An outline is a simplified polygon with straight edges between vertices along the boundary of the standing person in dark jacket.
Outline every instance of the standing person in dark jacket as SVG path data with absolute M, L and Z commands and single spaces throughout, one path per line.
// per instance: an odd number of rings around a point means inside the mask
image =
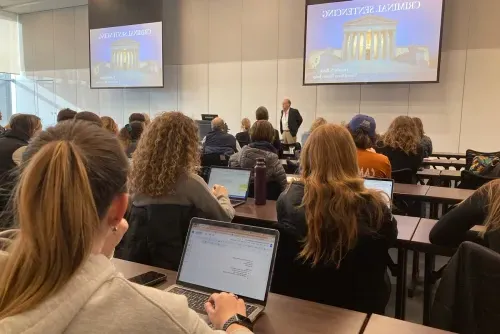
M 257 121 L 262 120 L 269 121 L 269 113 L 266 107 L 262 106 L 260 106 L 256 111 L 256 119 Z M 274 134 L 272 144 L 280 154 L 281 151 L 283 149 L 281 148 L 281 144 L 279 132 L 278 130 L 274 129 Z
M 285 170 L 278 157 L 278 153 L 271 143 L 273 138 L 274 132 L 272 124 L 267 121 L 256 121 L 250 130 L 251 143 L 248 145 L 243 147 L 241 151 L 231 156 L 229 160 L 229 166 L 234 167 L 253 169 L 255 166 L 258 158 L 262 158 L 265 160 L 267 171 L 267 182 L 274 181 L 279 183 L 283 191 L 287 185 L 287 179 Z
M 395 243 L 397 236 L 397 227 L 383 194 L 364 187 L 364 181 L 359 175 L 356 147 L 351 135 L 344 126 L 328 124 L 318 127 L 309 137 L 300 157 L 301 177 L 282 193 L 277 203 L 278 227 L 293 239 L 298 247 L 281 250 L 283 256 L 289 255 L 290 263 L 285 264 L 277 262 L 272 284 L 279 289 L 282 283 L 288 291 L 274 291 L 278 293 L 291 293 L 296 297 L 369 313 L 375 312 L 383 314 L 390 295 L 390 285 L 387 280 L 387 267 L 388 249 Z M 289 275 L 285 274 L 281 282 L 280 271 L 283 268 L 298 268 Z M 280 235 L 280 247 L 286 247 L 292 243 L 281 243 Z
M 382 136 L 380 141 L 377 143 L 375 148 L 376 152 L 384 155 L 388 157 L 393 171 L 405 169 L 411 169 L 415 175 L 422 163 L 423 159 L 423 153 L 417 128 L 413 120 L 407 116 L 399 116 L 393 120 L 386 133 Z
M 295 144 L 298 131 L 303 121 L 299 111 L 297 109 L 291 108 L 291 99 L 284 99 L 283 104 L 282 102 L 283 109 L 281 112 L 280 125 L 280 129 L 285 144 Z
M 203 148 L 203 154 L 218 154 L 231 155 L 237 152 L 237 143 L 236 139 L 233 135 L 226 133 L 226 125 L 223 119 L 219 117 L 217 117 L 212 120 L 211 125 L 212 131 L 209 132 L 204 139 Z
M 23 154 L 31 138 L 35 136 L 38 132 L 42 130 L 42 124 L 40 118 L 34 115 L 26 114 L 16 114 L 12 116 L 9 125 L 10 129 L 6 131 L 4 135 L 0 139 L 0 211 L 4 211 L 14 184 L 15 180 L 14 170 L 21 163 Z
M 469 239 L 476 241 L 500 253 L 500 180 L 495 180 L 486 184 L 477 190 L 467 199 L 451 210 L 443 216 L 441 218 L 432 229 L 429 236 L 430 241 L 434 244 L 453 248 L 457 247 L 463 242 Z M 477 225 L 484 225 L 486 228 L 486 232 L 477 239 L 477 235 L 469 230 Z

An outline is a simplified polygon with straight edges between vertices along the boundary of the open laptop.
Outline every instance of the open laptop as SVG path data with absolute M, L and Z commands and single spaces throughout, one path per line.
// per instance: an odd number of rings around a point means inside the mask
M 393 195 L 394 184 L 394 180 L 390 179 L 386 179 L 372 178 L 365 177 L 364 180 L 364 184 L 367 189 L 371 189 L 380 191 L 387 195 L 387 197 L 383 197 L 387 199 L 387 203 L 390 209 L 392 203 Z
M 251 170 L 249 169 L 245 169 L 225 167 L 220 167 L 212 166 L 210 172 L 208 185 L 211 190 L 215 184 L 225 186 L 228 190 L 229 198 L 233 207 L 236 207 L 243 204 L 247 201 Z
M 193 218 L 190 224 L 178 273 L 176 284 L 170 287 L 166 291 L 187 296 L 189 307 L 207 320 L 204 304 L 212 293 L 224 291 L 232 293 L 239 297 L 243 298 L 246 304 L 247 316 L 253 322 L 265 308 L 272 278 L 280 233 L 276 230 L 209 220 L 198 218 Z

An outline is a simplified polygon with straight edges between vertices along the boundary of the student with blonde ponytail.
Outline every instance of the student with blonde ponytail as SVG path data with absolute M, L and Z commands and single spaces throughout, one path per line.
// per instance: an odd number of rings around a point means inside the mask
M 0 292 L 0 333 L 62 333 L 197 333 L 202 334 L 214 332 L 194 312 L 188 309 L 185 298 L 131 283 L 118 273 L 109 259 L 129 226 L 123 218 L 128 204 L 127 183 L 128 161 L 117 139 L 109 131 L 82 121 L 62 123 L 41 133 L 28 147 L 19 180 L 13 198 L 15 221 L 20 230 L 16 233 L 9 231 L 0 234 L 1 241 L 7 234 L 14 237 L 8 246 L 0 245 Z M 217 329 L 236 313 L 245 313 L 244 303 L 228 294 L 217 294 L 212 297 L 213 304 L 207 304 L 207 312 Z M 236 324 L 229 327 L 228 332 L 249 332 Z
M 290 293 L 296 297 L 364 312 L 383 314 L 390 294 L 390 285 L 386 282 L 388 250 L 397 239 L 397 225 L 392 215 L 383 194 L 365 188 L 363 179 L 359 175 L 356 146 L 351 135 L 343 125 L 326 124 L 319 127 L 312 132 L 303 149 L 300 160 L 301 174 L 299 181 L 293 182 L 286 191 L 282 193 L 277 203 L 278 223 L 283 232 L 279 239 L 286 240 L 287 236 L 298 243 L 297 248 L 283 249 L 284 258 L 294 259 L 286 267 L 297 268 L 285 280 L 284 284 L 290 286 L 290 290 L 276 293 Z M 294 245 L 285 241 L 283 245 Z

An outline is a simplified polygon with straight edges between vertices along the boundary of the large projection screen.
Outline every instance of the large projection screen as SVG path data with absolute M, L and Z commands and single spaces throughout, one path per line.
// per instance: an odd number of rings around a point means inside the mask
M 439 82 L 439 71 L 444 0 L 424 0 L 414 1 L 392 0 L 350 0 L 306 5 L 306 23 L 304 57 L 304 85 L 338 84 L 389 83 L 430 83 Z
M 162 22 L 154 22 L 133 25 L 110 27 L 90 30 L 90 52 L 91 88 L 123 88 L 128 87 L 132 88 L 145 87 L 163 87 L 163 26 Z

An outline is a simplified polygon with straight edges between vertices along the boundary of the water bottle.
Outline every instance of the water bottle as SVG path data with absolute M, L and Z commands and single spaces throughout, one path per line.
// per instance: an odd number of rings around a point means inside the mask
M 265 158 L 258 158 L 256 165 L 254 168 L 254 187 L 255 205 L 265 205 L 267 196 L 267 188 L 266 171 Z

